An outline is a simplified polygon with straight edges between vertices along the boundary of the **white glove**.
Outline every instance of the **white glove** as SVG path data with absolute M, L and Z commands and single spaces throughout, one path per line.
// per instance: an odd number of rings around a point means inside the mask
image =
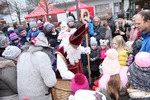
M 101 63 L 99 66 L 99 71 L 101 75 L 103 74 L 102 65 Z
M 90 47 L 86 47 L 85 49 L 85 53 L 88 54 L 90 54 L 91 50 Z
M 28 41 L 30 41 L 30 38 L 25 39 Z

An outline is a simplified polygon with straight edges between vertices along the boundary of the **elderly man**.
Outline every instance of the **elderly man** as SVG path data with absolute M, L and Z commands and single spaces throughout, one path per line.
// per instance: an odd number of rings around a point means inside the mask
M 106 31 L 107 29 L 99 24 L 101 24 L 100 18 L 97 16 L 96 16 L 93 18 L 94 22 L 94 32 L 98 34 L 94 36 L 98 42 L 100 39 L 105 39 Z
M 150 10 L 143 10 L 139 12 L 136 16 L 135 20 L 135 24 L 137 28 L 141 33 L 141 35 L 144 39 L 142 43 L 142 47 L 141 47 L 140 51 L 150 52 Z

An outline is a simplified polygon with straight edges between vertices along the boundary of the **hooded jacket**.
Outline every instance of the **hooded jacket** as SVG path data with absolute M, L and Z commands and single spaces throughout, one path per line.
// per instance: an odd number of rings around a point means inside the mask
M 51 97 L 51 96 L 48 91 L 49 89 L 49 87 L 53 87 L 56 83 L 57 82 L 55 74 L 53 70 L 52 69 L 51 62 L 47 54 L 42 51 L 42 47 L 38 47 L 34 46 L 31 45 L 25 52 L 21 54 L 17 63 L 17 80 L 18 92 L 19 100 L 22 100 L 24 98 L 28 98 L 32 100 L 52 100 Z

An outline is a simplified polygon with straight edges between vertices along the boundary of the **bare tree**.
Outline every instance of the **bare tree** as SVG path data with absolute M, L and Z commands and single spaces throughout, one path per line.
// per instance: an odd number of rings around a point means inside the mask
M 32 8 L 32 11 L 34 8 L 33 7 L 34 7 L 38 6 L 37 5 L 41 7 L 42 9 L 43 7 L 43 9 L 47 15 L 47 19 L 49 20 L 48 14 L 50 14 L 48 13 L 54 9 L 49 5 L 52 4 L 53 4 L 55 0 L 26 0 L 26 4 L 28 5 L 27 9 L 28 8 Z M 29 12 L 31 9 L 28 9 Z M 29 6 L 33 6 L 32 7 L 29 7 Z M 31 5 L 29 5 L 29 4 L 30 4 Z
M 50 21 L 49 17 L 48 16 L 50 11 L 54 10 L 53 9 L 50 5 L 51 2 L 51 4 L 54 3 L 54 0 L 48 0 L 50 1 L 46 0 L 41 0 L 39 4 L 39 6 L 41 6 L 43 8 L 47 15 L 47 19 Z M 49 4 L 49 2 L 50 2 L 50 3 Z
M 11 9 L 11 11 L 16 13 L 18 19 L 20 24 L 21 24 L 21 14 L 26 11 L 26 7 L 25 3 L 24 3 L 20 0 L 10 0 L 12 1 L 9 0 L 9 5 Z
M 1 15 L 5 15 L 9 14 L 7 1 L 0 1 L 0 13 Z
M 40 0 L 26 0 L 25 3 L 26 1 L 27 11 L 29 14 L 40 2 Z
M 67 10 L 68 4 L 71 0 L 55 0 L 55 3 L 58 5 L 65 7 L 64 11 L 65 10 Z
M 27 6 L 28 12 L 32 12 L 30 11 L 33 10 L 36 6 L 40 5 L 38 6 L 41 6 L 44 10 L 46 13 L 48 11 L 48 7 L 47 9 L 49 2 L 51 4 L 55 2 L 55 0 L 26 0 L 26 4 Z M 42 2 L 43 2 L 43 3 L 42 4 Z

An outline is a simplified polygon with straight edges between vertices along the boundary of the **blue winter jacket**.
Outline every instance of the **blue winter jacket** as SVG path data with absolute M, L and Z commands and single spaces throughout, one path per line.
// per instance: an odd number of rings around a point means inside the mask
M 31 29 L 30 29 L 27 35 L 26 39 L 28 42 L 29 39 L 37 37 L 37 36 L 40 32 L 41 31 L 37 29 L 34 33 Z
M 146 34 L 141 33 L 141 35 L 143 38 L 144 39 L 142 43 L 142 48 L 141 46 L 140 53 L 141 51 L 148 52 L 150 53 L 150 32 Z

